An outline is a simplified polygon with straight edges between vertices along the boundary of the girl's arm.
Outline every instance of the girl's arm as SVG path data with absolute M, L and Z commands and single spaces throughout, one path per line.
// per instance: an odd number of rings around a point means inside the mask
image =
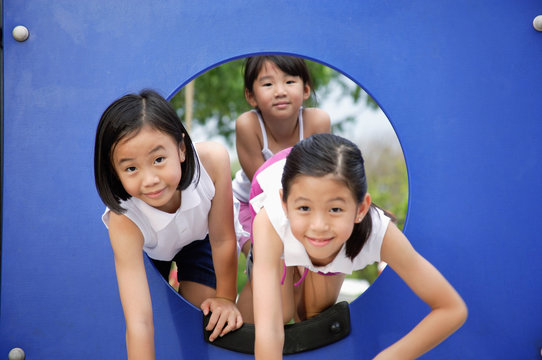
M 209 236 L 212 249 L 212 257 L 217 280 L 216 297 L 208 299 L 200 305 L 205 315 L 211 310 L 212 315 L 206 330 L 214 330 L 210 337 L 210 341 L 231 331 L 239 328 L 242 324 L 242 317 L 235 304 L 237 293 L 237 245 L 234 228 L 233 213 L 233 200 L 231 182 L 231 172 L 228 152 L 222 145 L 212 142 L 203 142 L 196 145 L 203 165 L 215 184 L 215 195 L 212 201 L 208 219 L 209 229 Z
M 254 262 L 251 282 L 253 291 L 253 298 L 255 325 L 255 358 L 259 360 L 266 359 L 282 359 L 282 352 L 284 340 L 283 313 L 282 309 L 280 280 L 283 269 L 281 258 L 283 246 L 264 209 L 261 209 L 254 219 L 253 228 L 254 241 L 253 246 Z
M 260 135 L 259 123 L 255 114 L 251 112 L 246 112 L 239 116 L 235 124 L 236 138 L 236 148 L 240 164 L 243 170 L 249 179 L 252 180 L 253 175 L 264 162 L 264 158 L 261 152 L 263 144 Z
M 465 322 L 467 315 L 467 308 L 461 297 L 440 273 L 436 268 L 415 251 L 404 235 L 394 224 L 390 223 L 386 232 L 381 249 L 382 260 L 389 264 L 393 269 L 417 295 L 431 307 L 431 312 L 401 339 L 380 353 L 375 359 L 415 359 L 436 346 L 459 328 Z
M 125 216 L 110 212 L 109 234 L 114 256 L 118 286 L 126 324 L 126 342 L 128 359 L 154 359 L 154 335 L 152 307 L 143 258 L 143 237 L 137 226 Z

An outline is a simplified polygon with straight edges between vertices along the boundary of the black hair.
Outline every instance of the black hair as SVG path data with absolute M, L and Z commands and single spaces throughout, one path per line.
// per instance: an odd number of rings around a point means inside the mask
M 269 61 L 273 63 L 281 70 L 285 73 L 292 76 L 299 76 L 302 80 L 304 84 L 309 86 L 312 92 L 313 90 L 312 81 L 309 70 L 303 58 L 283 55 L 263 55 L 259 56 L 249 57 L 245 59 L 244 68 L 244 87 L 251 93 L 253 92 L 253 85 L 266 61 Z
M 283 201 L 286 202 L 292 182 L 296 176 L 303 175 L 317 177 L 321 177 L 331 174 L 344 183 L 350 190 L 358 204 L 362 202 L 367 192 L 367 183 L 362 154 L 358 147 L 350 141 L 342 137 L 326 133 L 313 135 L 297 143 L 292 149 L 286 159 L 281 181 L 283 189 Z M 352 233 L 346 243 L 346 255 L 353 260 L 359 253 L 370 235 L 372 228 L 371 210 L 367 212 L 361 223 L 355 223 Z
M 169 135 L 175 140 L 178 146 L 185 145 L 185 161 L 181 163 L 182 174 L 178 187 L 179 191 L 187 188 L 193 180 L 195 174 L 199 175 L 199 163 L 195 158 L 195 151 L 191 139 L 179 118 L 169 102 L 156 92 L 149 89 L 144 89 L 138 94 L 128 94 L 116 100 L 104 111 L 99 122 L 96 133 L 94 159 L 94 171 L 96 187 L 99 195 L 106 206 L 116 213 L 122 213 L 126 210 L 120 206 L 120 202 L 131 197 L 124 188 L 113 166 L 112 157 L 115 147 L 125 136 L 135 136 L 141 129 L 145 125 Z

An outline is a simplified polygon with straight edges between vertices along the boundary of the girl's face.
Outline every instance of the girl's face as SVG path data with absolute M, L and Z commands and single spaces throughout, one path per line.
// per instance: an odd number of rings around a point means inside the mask
M 179 147 L 176 142 L 170 135 L 154 129 L 149 126 L 144 126 L 135 136 L 129 135 L 119 141 L 115 147 L 112 158 L 114 168 L 124 188 L 128 194 L 143 201 L 149 205 L 163 211 L 173 213 L 180 207 L 180 192 L 177 188 L 181 178 L 181 164 L 185 158 L 184 144 Z
M 370 206 L 370 197 L 368 193 L 362 203 L 358 204 L 348 187 L 341 181 L 330 175 L 318 177 L 299 175 L 292 182 L 286 203 L 283 203 L 284 210 L 290 222 L 291 231 L 295 237 L 305 248 L 313 264 L 317 266 L 323 266 L 328 264 L 333 260 L 352 233 L 354 224 L 362 220 Z
M 297 119 L 299 109 L 302 105 L 304 100 L 308 99 L 310 95 L 310 87 L 304 84 L 302 78 L 298 76 L 293 76 L 285 73 L 272 62 L 265 61 L 253 85 L 253 92 L 245 91 L 245 96 L 249 104 L 253 107 L 257 108 L 261 111 L 264 118 L 277 118 L 279 119 L 295 117 Z

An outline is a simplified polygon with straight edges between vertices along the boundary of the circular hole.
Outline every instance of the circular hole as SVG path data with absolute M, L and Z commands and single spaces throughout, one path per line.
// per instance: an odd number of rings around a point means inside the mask
M 401 147 L 392 125 L 376 101 L 370 97 L 364 89 L 339 71 L 315 61 L 305 59 L 314 83 L 314 91 L 309 100 L 304 103 L 304 107 L 318 107 L 324 110 L 331 116 L 332 132 L 347 138 L 357 144 L 362 151 L 368 176 L 368 190 L 376 204 L 394 215 L 398 226 L 402 229 L 405 220 L 408 201 L 408 188 L 406 167 Z M 243 73 L 244 58 L 239 58 L 211 68 L 200 75 L 181 88 L 170 100 L 194 141 L 214 140 L 221 143 L 229 149 L 233 177 L 240 167 L 235 148 L 235 121 L 240 114 L 251 109 L 244 96 Z M 365 291 L 376 279 L 386 264 L 373 264 L 346 277 L 338 300 L 352 301 Z M 238 277 L 238 290 L 240 291 L 246 282 L 245 265 L 245 258 L 242 254 L 239 258 Z

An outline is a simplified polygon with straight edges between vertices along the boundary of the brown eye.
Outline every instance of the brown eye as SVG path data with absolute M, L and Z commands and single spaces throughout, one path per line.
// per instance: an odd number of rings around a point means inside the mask
M 165 162 L 165 157 L 159 157 L 155 159 L 155 164 L 159 164 L 163 162 L 164 160 Z

